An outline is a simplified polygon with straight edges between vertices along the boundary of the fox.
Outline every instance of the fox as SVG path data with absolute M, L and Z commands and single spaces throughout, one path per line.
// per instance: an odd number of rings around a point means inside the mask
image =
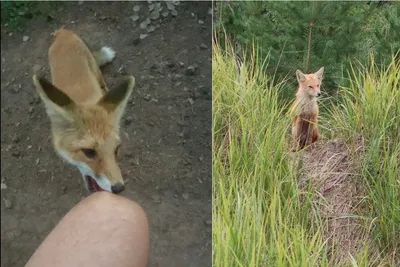
M 83 40 L 71 30 L 62 28 L 53 34 L 54 38 L 48 52 L 48 61 L 50 66 L 51 82 L 41 75 L 33 74 L 33 83 L 50 120 L 53 147 L 58 155 L 68 163 L 78 168 L 84 181 L 85 195 L 100 191 L 105 191 L 117 194 L 125 190 L 125 184 L 117 161 L 117 157 L 121 143 L 120 134 L 120 123 L 129 99 L 135 85 L 135 77 L 131 75 L 122 79 L 119 85 L 109 91 L 100 68 L 114 59 L 116 54 L 112 48 L 106 46 L 97 51 L 92 52 Z
M 291 111 L 293 119 L 292 122 L 292 134 L 294 142 L 294 146 L 293 151 L 297 151 L 309 146 L 320 139 L 317 122 L 318 122 L 319 108 L 317 102 L 317 98 L 321 93 L 321 84 L 323 79 L 324 67 L 321 67 L 317 72 L 309 74 L 303 74 L 300 70 L 296 70 L 296 75 L 299 86 L 294 103 L 293 103 Z

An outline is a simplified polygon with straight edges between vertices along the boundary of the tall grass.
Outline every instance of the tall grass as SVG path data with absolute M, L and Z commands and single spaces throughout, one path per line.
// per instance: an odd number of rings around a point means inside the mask
M 315 191 L 311 187 L 299 188 L 299 165 L 291 154 L 288 145 L 288 133 L 291 118 L 287 115 L 287 105 L 279 103 L 279 92 L 285 83 L 279 83 L 263 71 L 266 66 L 258 66 L 257 54 L 253 51 L 239 72 L 232 47 L 228 41 L 223 49 L 217 44 L 213 44 L 213 263 L 215 267 L 256 266 L 332 266 L 334 253 L 324 238 L 326 223 L 319 215 L 318 205 L 313 202 Z M 350 255 L 352 266 L 397 266 L 399 239 L 400 190 L 399 155 L 400 150 L 399 125 L 400 106 L 399 83 L 399 66 L 394 60 L 388 68 L 380 70 L 375 66 L 368 68 L 354 69 L 350 88 L 343 88 L 343 101 L 328 114 L 323 115 L 330 119 L 326 123 L 348 142 L 359 142 L 361 135 L 365 144 L 362 160 L 360 184 L 368 189 L 368 195 L 365 200 L 371 209 L 360 211 L 361 215 L 374 214 L 369 219 L 382 253 L 378 258 L 372 258 L 370 244 L 358 255 Z M 380 260 L 389 254 L 390 259 Z
M 378 66 L 372 57 L 368 66 L 353 65 L 350 71 L 350 86 L 341 89 L 342 100 L 340 106 L 334 107 L 331 113 L 332 123 L 340 131 L 337 135 L 341 135 L 351 143 L 359 143 L 363 140 L 364 152 L 361 159 L 362 165 L 360 172 L 363 184 L 367 189 L 366 206 L 375 240 L 381 249 L 391 254 L 393 266 L 400 266 L 400 63 L 394 56 L 388 66 Z
M 297 169 L 292 163 L 288 153 L 287 142 L 287 133 L 291 118 L 285 115 L 286 106 L 279 105 L 278 100 L 279 84 L 273 84 L 273 79 L 262 71 L 263 66 L 257 66 L 256 53 L 252 55 L 239 73 L 231 47 L 228 43 L 225 54 L 217 44 L 213 48 L 213 199 L 213 226 L 214 266 L 326 266 L 327 262 L 327 251 L 322 235 L 322 224 L 317 220 L 311 220 L 313 192 L 302 192 L 298 186 Z

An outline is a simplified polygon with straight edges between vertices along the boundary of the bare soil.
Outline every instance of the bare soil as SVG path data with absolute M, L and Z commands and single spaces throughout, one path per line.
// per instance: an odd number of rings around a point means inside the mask
M 123 143 L 120 156 L 121 169 L 127 182 L 127 189 L 121 194 L 141 204 L 149 217 L 151 236 L 150 266 L 197 267 L 211 266 L 211 91 L 212 81 L 211 58 L 211 37 L 212 17 L 208 12 L 211 2 L 184 2 L 176 6 L 177 16 L 160 17 L 153 25 L 160 25 L 143 40 L 139 35 L 147 32 L 139 27 L 148 14 L 148 2 L 136 2 L 57 2 L 57 8 L 50 11 L 51 21 L 43 17 L 33 17 L 20 33 L 4 25 L 1 26 L 1 175 L 2 179 L 1 202 L 1 267 L 23 266 L 42 241 L 64 215 L 82 199 L 82 181 L 79 171 L 61 160 L 53 150 L 50 137 L 50 124 L 42 104 L 37 96 L 32 83 L 32 74 L 41 73 L 50 79 L 47 54 L 52 38 L 51 33 L 63 26 L 76 32 L 94 49 L 106 45 L 112 47 L 118 54 L 114 62 L 104 70 L 105 79 L 110 88 L 118 83 L 121 77 L 127 74 L 136 76 L 137 85 L 122 122 L 122 133 Z M 139 12 L 141 17 L 137 23 L 132 22 L 133 8 L 136 4 L 142 7 Z M 195 68 L 194 72 L 187 72 L 189 65 Z

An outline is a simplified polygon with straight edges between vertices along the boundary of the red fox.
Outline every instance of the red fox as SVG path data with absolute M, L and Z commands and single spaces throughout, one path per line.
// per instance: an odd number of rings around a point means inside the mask
M 124 112 L 126 105 L 135 85 L 135 78 L 130 76 L 114 89 L 109 91 L 106 85 L 99 67 L 104 64 L 111 62 L 116 54 L 110 47 L 104 47 L 97 51 L 92 53 L 83 41 L 70 30 L 61 29 L 54 34 L 55 38 L 48 52 L 52 81 L 50 82 L 43 77 L 33 75 L 33 82 L 40 97 L 45 106 L 46 110 L 51 122 L 52 139 L 56 152 L 69 163 L 77 167 L 81 172 L 87 192 L 106 191 L 114 193 L 120 193 L 125 189 L 122 175 L 116 159 L 120 143 L 119 131 L 121 118 Z
M 304 74 L 299 70 L 295 71 L 299 85 L 299 88 L 296 94 L 296 98 L 292 107 L 293 122 L 292 123 L 292 134 L 295 145 L 295 151 L 310 145 L 319 139 L 319 134 L 317 124 L 319 111 L 317 101 L 317 96 L 321 94 L 320 88 L 323 76 L 324 69 L 322 66 L 316 73 L 308 74 Z

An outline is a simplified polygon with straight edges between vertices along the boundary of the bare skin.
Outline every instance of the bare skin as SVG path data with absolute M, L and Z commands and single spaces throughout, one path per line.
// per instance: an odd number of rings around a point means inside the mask
M 70 210 L 46 238 L 33 255 L 24 267 L 71 267 L 75 266 L 96 267 L 107 267 L 111 266 L 128 267 L 146 267 L 148 260 L 149 244 L 148 221 L 143 209 L 136 203 L 124 197 L 106 192 L 97 192 L 84 199 Z

